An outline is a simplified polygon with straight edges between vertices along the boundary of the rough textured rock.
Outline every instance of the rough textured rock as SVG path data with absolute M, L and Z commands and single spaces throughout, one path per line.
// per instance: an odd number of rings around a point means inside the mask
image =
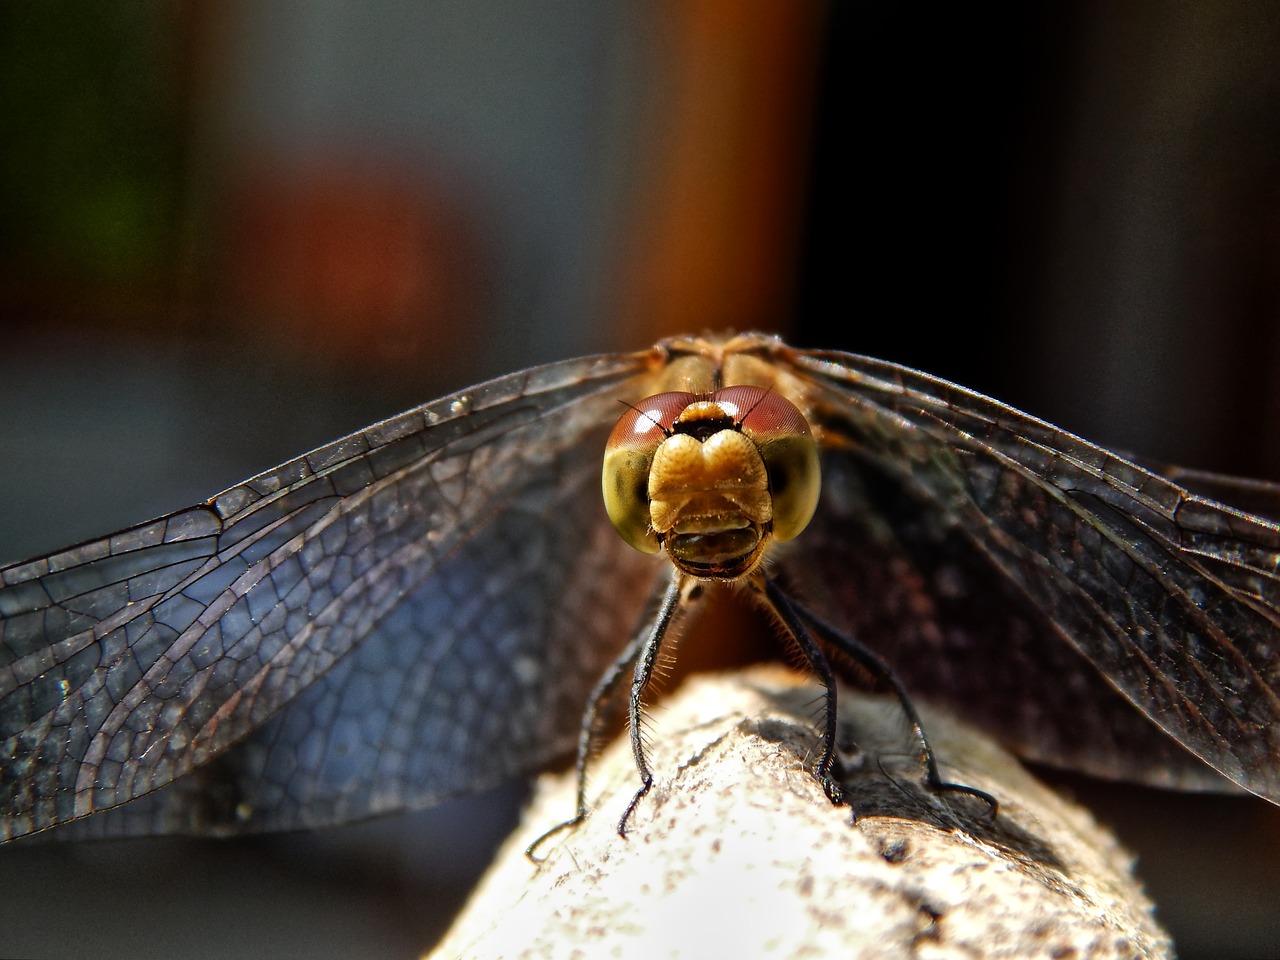
M 892 700 L 847 694 L 841 698 L 841 743 L 852 746 L 844 758 L 847 807 L 832 807 L 805 767 L 817 743 L 812 722 L 818 701 L 818 688 L 779 669 L 694 680 L 654 712 L 649 738 L 656 784 L 632 817 L 628 838 L 619 838 L 615 825 L 639 783 L 624 737 L 591 767 L 591 817 L 581 826 L 553 837 L 541 849 L 546 862 L 535 866 L 522 852 L 532 839 L 573 812 L 572 775 L 545 779 L 525 818 L 434 957 L 678 958 L 737 957 L 1111 958 L 1168 956 L 1171 949 L 1130 869 L 1130 858 L 1088 815 L 1035 781 L 1009 755 L 944 715 L 924 711 L 925 723 L 947 778 L 988 791 L 1000 800 L 997 818 L 971 796 L 923 788 L 904 719 Z

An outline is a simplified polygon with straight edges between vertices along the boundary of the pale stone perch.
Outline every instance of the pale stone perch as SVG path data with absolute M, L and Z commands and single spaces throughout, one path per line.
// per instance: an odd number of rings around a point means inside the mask
M 1087 815 L 1034 780 L 1008 754 L 945 715 L 922 709 L 945 778 L 988 791 L 1000 801 L 999 816 L 990 822 L 984 804 L 964 795 L 922 789 L 901 712 L 891 700 L 843 693 L 841 743 L 858 744 L 863 752 L 847 760 L 846 791 L 859 820 L 850 825 L 850 807 L 832 807 L 804 765 L 817 743 L 812 723 L 819 690 L 782 669 L 764 669 L 692 681 L 654 713 L 650 739 L 655 786 L 636 811 L 627 840 L 616 835 L 617 820 L 639 784 L 624 737 L 592 765 L 589 798 L 594 814 L 581 826 L 551 839 L 542 849 L 547 862 L 535 867 L 523 851 L 536 836 L 574 811 L 572 775 L 545 778 L 524 819 L 433 958 L 742 958 L 769 957 L 899 958 L 1126 958 L 1171 956 L 1172 949 L 1131 871 L 1131 857 Z

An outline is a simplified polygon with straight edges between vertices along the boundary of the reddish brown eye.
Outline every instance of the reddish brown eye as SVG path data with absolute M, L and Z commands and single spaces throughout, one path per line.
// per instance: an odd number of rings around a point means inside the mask
M 741 424 L 742 430 L 758 442 L 774 435 L 809 434 L 808 424 L 803 414 L 786 398 L 768 389 L 755 386 L 732 386 L 716 391 L 711 399 L 720 404 L 728 415 Z
M 742 430 L 756 445 L 766 466 L 773 509 L 773 536 L 780 541 L 790 540 L 805 528 L 815 512 L 820 491 L 820 467 L 816 444 L 803 414 L 786 398 L 768 389 L 752 386 L 735 386 L 718 390 L 712 398 L 741 425 Z
M 650 470 L 656 450 L 670 431 L 675 420 L 696 397 L 687 392 L 669 392 L 650 397 L 628 408 L 613 429 L 606 446 L 602 483 L 605 505 L 611 521 L 625 541 L 642 552 L 655 553 L 661 549 L 651 524 L 647 487 Z
M 694 394 L 686 392 L 667 392 L 650 397 L 629 407 L 616 424 L 610 436 L 606 447 L 607 451 L 625 448 L 648 448 L 651 452 L 670 431 L 676 418 L 697 398 Z

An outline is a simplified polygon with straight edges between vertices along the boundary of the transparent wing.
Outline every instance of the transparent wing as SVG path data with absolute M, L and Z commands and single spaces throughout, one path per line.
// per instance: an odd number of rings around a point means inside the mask
M 655 560 L 632 552 L 611 532 L 599 501 L 599 456 L 622 394 L 631 397 L 652 353 L 565 362 L 524 371 L 408 412 L 271 470 L 196 507 L 63 552 L 0 570 L 0 836 L 15 837 L 145 797 L 103 821 L 107 832 L 267 829 L 334 823 L 430 801 L 543 765 L 572 742 L 579 710 L 594 677 L 633 628 L 651 588 Z
M 910 687 L 951 703 L 1031 756 L 1106 776 L 1188 787 L 1214 786 L 1183 747 L 1240 786 L 1280 803 L 1280 526 L 1192 491 L 1231 493 L 1239 482 L 1204 474 L 1189 475 L 1185 486 L 988 398 L 913 370 L 860 356 L 783 350 L 778 354 L 809 403 L 826 450 L 824 499 L 806 542 L 781 560 L 794 587 L 882 650 Z M 1273 485 L 1250 483 L 1251 505 L 1275 506 L 1280 497 Z

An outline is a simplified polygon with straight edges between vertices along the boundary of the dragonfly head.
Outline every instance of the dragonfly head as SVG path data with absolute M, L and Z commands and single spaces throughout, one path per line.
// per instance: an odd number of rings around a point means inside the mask
M 803 531 L 815 511 L 821 485 L 817 445 L 801 412 L 785 398 L 762 387 L 733 386 L 702 396 L 686 392 L 661 393 L 630 407 L 615 426 L 606 447 L 603 475 L 604 499 L 612 523 L 626 541 L 643 552 L 656 553 L 665 548 L 672 562 L 682 571 L 701 580 L 736 580 L 754 570 L 771 540 L 786 541 Z

